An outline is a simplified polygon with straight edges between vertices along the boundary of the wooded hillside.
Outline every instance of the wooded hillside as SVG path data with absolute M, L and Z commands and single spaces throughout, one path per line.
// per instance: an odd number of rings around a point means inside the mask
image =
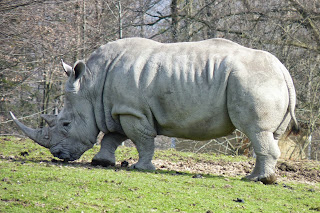
M 61 58 L 70 65 L 79 59 L 86 59 L 92 51 L 101 45 L 113 40 L 126 37 L 144 37 L 163 42 L 194 41 L 217 37 L 229 39 L 248 47 L 269 51 L 280 59 L 290 71 L 296 87 L 298 101 L 296 115 L 304 131 L 303 135 L 294 139 L 301 150 L 313 155 L 309 157 L 319 159 L 320 151 L 319 131 L 320 105 L 320 4 L 320 0 L 206 0 L 139 0 L 135 1 L 117 0 L 15 0 L 15 1 L 0 1 L 0 127 L 0 134 L 19 134 L 10 118 L 8 111 L 14 111 L 19 118 L 24 117 L 25 124 L 35 127 L 45 125 L 40 118 L 40 113 L 54 113 L 62 107 L 65 76 L 60 63 Z M 312 141 L 311 147 L 308 138 Z

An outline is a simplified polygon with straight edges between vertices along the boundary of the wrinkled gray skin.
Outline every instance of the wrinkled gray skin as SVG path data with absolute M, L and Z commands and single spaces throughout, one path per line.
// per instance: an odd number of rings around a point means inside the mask
M 199 140 L 206 140 L 228 135 L 237 128 L 250 138 L 257 156 L 254 170 L 247 178 L 251 180 L 260 180 L 267 184 L 275 181 L 275 166 L 280 154 L 278 139 L 283 134 L 293 117 L 295 128 L 299 128 L 294 113 L 296 98 L 294 86 L 288 71 L 277 58 L 267 52 L 250 49 L 224 39 L 213 39 L 199 42 L 164 44 L 141 38 L 130 38 L 111 42 L 99 48 L 91 55 L 86 64 L 81 61 L 76 62 L 73 68 L 63 62 L 63 66 L 69 78 L 66 84 L 65 106 L 57 116 L 43 115 L 49 126 L 36 130 L 30 129 L 14 119 L 27 135 L 41 145 L 48 148 L 54 156 L 68 161 L 76 160 L 87 150 L 93 146 L 100 131 L 105 133 L 100 150 L 93 159 L 92 163 L 106 166 L 115 164 L 115 151 L 120 144 L 128 138 L 134 142 L 139 153 L 139 161 L 131 167 L 146 170 L 156 169 L 151 162 L 154 152 L 154 139 L 156 135 L 162 135 Z

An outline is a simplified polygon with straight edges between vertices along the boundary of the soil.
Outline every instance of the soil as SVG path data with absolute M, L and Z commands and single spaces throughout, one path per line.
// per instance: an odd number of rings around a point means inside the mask
M 243 177 L 249 174 L 253 170 L 254 166 L 254 161 L 252 160 L 237 162 L 233 162 L 221 160 L 217 161 L 199 160 L 196 161 L 191 158 L 188 158 L 183 161 L 177 162 L 173 162 L 169 160 L 157 159 L 152 161 L 155 166 L 158 170 L 170 171 L 174 171 L 177 173 L 181 173 L 186 172 L 197 175 L 208 175 L 206 174 L 226 177 Z M 320 161 L 302 160 L 298 161 L 286 160 L 279 160 L 277 164 L 276 169 L 277 181 L 286 182 L 290 181 L 311 184 L 320 182 Z M 138 160 L 131 158 L 127 160 L 122 162 L 117 162 L 116 167 L 128 167 L 133 164 Z M 0 155 L 0 159 L 6 159 L 11 161 L 20 160 L 24 160 L 17 156 L 6 156 Z M 83 166 L 94 167 L 87 161 L 76 161 L 74 162 L 68 162 L 71 164 L 82 164 Z M 64 162 L 63 161 L 52 159 L 51 163 L 59 164 Z M 26 155 L 29 153 L 20 153 Z
M 236 176 L 243 177 L 249 174 L 253 170 L 255 162 L 254 160 L 250 160 L 241 162 L 213 161 L 195 161 L 189 158 L 187 161 L 179 162 L 175 163 L 167 160 L 156 159 L 152 161 L 156 168 L 162 170 L 168 170 L 180 172 L 188 172 L 196 174 L 210 174 L 220 176 L 225 176 L 234 177 Z M 276 168 L 277 181 L 292 181 L 304 183 L 315 183 L 320 182 L 320 161 L 304 160 L 289 160 L 279 159 Z M 170 142 L 167 137 L 158 137 L 159 142 L 156 144 L 158 149 L 165 149 L 170 148 Z M 136 158 L 135 160 L 128 160 L 129 166 L 136 162 Z M 134 146 L 130 140 L 126 145 L 130 146 Z M 159 144 L 165 144 L 165 147 L 159 147 Z
M 254 160 L 246 160 L 239 162 L 233 162 L 222 160 L 196 160 L 190 157 L 191 158 L 180 158 L 182 161 L 173 161 L 157 158 L 152 161 L 156 168 L 160 170 L 182 172 L 186 172 L 194 174 L 200 174 L 204 175 L 207 174 L 228 177 L 243 177 L 249 174 L 254 169 Z M 280 159 L 277 164 L 276 169 L 277 180 L 282 182 L 291 181 L 305 183 L 320 183 L 320 161 L 304 160 L 295 161 L 289 160 L 284 160 Z M 0 154 L 0 159 L 15 160 L 15 161 L 19 160 L 24 161 L 25 157 L 30 154 L 27 152 L 21 152 L 19 156 L 5 156 Z M 133 159 L 129 158 L 126 163 L 122 162 L 122 167 L 126 167 L 136 163 L 137 159 Z M 84 162 L 77 161 L 68 163 L 79 163 L 91 167 L 90 162 L 86 161 Z M 53 159 L 50 163 L 61 163 L 60 160 Z M 117 167 L 120 167 L 121 162 L 117 162 Z
M 174 171 L 179 172 L 187 172 L 195 174 L 207 174 L 228 177 L 243 177 L 249 174 L 253 170 L 254 166 L 254 161 L 238 162 L 214 161 L 204 161 L 196 162 L 192 160 L 187 160 L 187 162 L 173 162 L 157 159 L 152 161 L 157 169 L 164 170 Z M 320 182 L 320 162 L 316 161 L 302 160 L 303 161 L 279 160 L 277 164 L 277 169 L 276 173 L 277 177 L 277 181 L 286 182 L 291 181 L 310 184 Z M 128 161 L 129 165 L 130 165 L 136 162 L 130 159 Z

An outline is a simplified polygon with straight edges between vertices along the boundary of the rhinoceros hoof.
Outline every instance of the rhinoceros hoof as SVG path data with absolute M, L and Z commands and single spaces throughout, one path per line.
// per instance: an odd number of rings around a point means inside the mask
M 264 177 L 257 179 L 260 181 L 264 184 L 273 184 L 277 179 L 275 174 L 272 174 L 266 177 Z
M 262 183 L 267 185 L 268 184 L 273 184 L 277 179 L 275 174 L 272 174 L 266 177 L 261 176 L 257 176 L 249 175 L 243 178 L 242 179 L 242 180 L 257 181 L 261 181 Z
M 155 170 L 155 167 L 152 163 L 144 164 L 137 162 L 139 163 L 134 164 L 130 167 L 131 169 L 146 170 Z
M 105 167 L 111 166 L 115 166 L 115 162 L 113 162 L 106 160 L 97 160 L 93 159 L 91 163 L 91 165 L 95 166 L 99 166 L 97 165 Z

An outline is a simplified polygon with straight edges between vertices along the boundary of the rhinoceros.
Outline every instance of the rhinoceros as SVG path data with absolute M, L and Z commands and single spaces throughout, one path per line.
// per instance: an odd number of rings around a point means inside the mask
M 92 160 L 92 165 L 115 165 L 115 150 L 126 139 L 131 139 L 139 152 L 139 161 L 132 168 L 147 170 L 155 170 L 152 160 L 154 153 L 154 138 L 159 135 L 197 140 L 207 140 L 227 135 L 237 129 L 245 133 L 252 143 L 256 156 L 256 162 L 252 173 L 245 178 L 252 180 L 259 180 L 265 183 L 275 182 L 275 166 L 280 153 L 277 143 L 279 138 L 285 131 L 291 119 L 293 120 L 292 131 L 297 132 L 299 128 L 294 112 L 296 101 L 296 95 L 293 82 L 287 69 L 277 58 L 268 52 L 247 48 L 226 39 L 213 39 L 202 41 L 165 44 L 142 38 L 127 38 L 108 43 L 102 46 L 92 53 L 86 63 L 80 60 L 71 67 L 62 61 L 63 67 L 68 77 L 65 87 L 65 98 L 63 110 L 57 115 L 42 115 L 49 126 L 38 129 L 27 128 L 11 114 L 16 123 L 26 135 L 42 146 L 48 148 L 54 156 L 67 161 L 76 160 L 87 150 L 94 146 L 99 131 L 104 133 L 100 150 Z

